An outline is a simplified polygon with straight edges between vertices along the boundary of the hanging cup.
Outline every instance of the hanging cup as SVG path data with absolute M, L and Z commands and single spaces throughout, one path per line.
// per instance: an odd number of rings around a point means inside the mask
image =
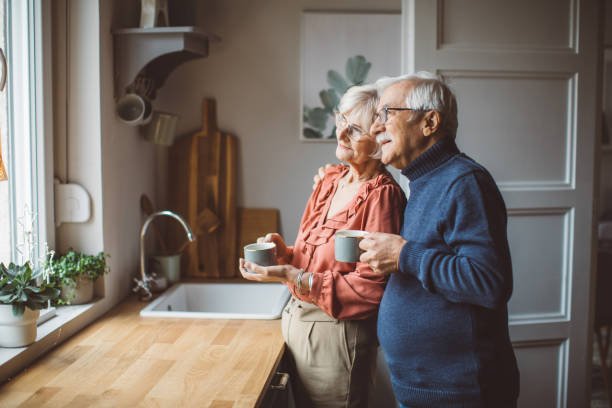
M 118 100 L 116 110 L 118 116 L 121 121 L 129 125 L 134 126 L 146 124 L 152 119 L 152 106 L 150 101 L 135 93 L 127 93 Z

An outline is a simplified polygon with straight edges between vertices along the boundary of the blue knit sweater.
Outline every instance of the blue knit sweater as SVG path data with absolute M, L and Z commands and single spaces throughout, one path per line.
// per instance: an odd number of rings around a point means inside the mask
M 378 336 L 388 363 L 395 395 L 402 404 L 412 407 L 424 406 L 433 407 L 472 406 L 494 407 L 513 402 L 518 397 L 519 375 L 508 332 L 507 302 L 512 292 L 512 269 L 506 231 L 507 218 L 505 205 L 496 184 L 486 169 L 459 151 L 451 139 L 443 139 L 430 148 L 401 172 L 410 180 L 410 195 L 405 211 L 401 235 L 407 240 L 400 254 L 399 271 L 390 277 L 379 311 Z

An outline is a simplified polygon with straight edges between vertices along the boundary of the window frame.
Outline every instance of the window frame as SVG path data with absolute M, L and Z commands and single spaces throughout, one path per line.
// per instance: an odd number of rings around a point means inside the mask
M 53 202 L 53 141 L 52 92 L 51 69 L 43 69 L 52 66 L 51 31 L 51 4 L 42 0 L 6 0 L 6 51 L 8 67 L 7 78 L 7 136 L 8 146 L 9 198 L 11 257 L 13 261 L 22 261 L 17 250 L 17 243 L 23 242 L 23 232 L 17 222 L 24 216 L 26 211 L 36 215 L 33 220 L 34 248 L 34 259 L 39 259 L 44 246 L 54 247 L 55 237 Z M 21 138 L 17 135 L 29 135 Z

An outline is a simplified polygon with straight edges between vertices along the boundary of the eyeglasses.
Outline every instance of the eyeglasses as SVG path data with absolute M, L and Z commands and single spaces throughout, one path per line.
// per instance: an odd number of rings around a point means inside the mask
M 349 122 L 345 115 L 339 112 L 335 112 L 335 124 L 338 131 L 343 131 L 341 130 L 347 129 L 347 134 L 349 138 L 355 141 L 359 140 L 364 136 L 368 135 L 368 132 L 363 130 L 358 126 Z
M 388 112 L 391 111 L 423 111 L 423 109 L 404 108 L 400 107 L 384 107 L 376 113 L 376 115 L 375 120 L 382 124 L 386 123 L 388 119 Z

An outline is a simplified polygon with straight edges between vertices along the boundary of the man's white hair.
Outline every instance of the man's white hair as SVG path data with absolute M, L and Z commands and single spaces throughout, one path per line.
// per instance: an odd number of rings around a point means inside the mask
M 406 97 L 405 103 L 407 107 L 420 110 L 434 110 L 440 112 L 442 119 L 442 130 L 448 135 L 455 139 L 458 126 L 457 105 L 455 96 L 446 83 L 443 77 L 437 75 L 426 71 L 420 71 L 416 73 L 404 75 L 396 77 L 384 77 L 377 80 L 375 84 L 381 96 L 386 88 L 399 82 L 410 81 L 414 83 L 414 88 Z

